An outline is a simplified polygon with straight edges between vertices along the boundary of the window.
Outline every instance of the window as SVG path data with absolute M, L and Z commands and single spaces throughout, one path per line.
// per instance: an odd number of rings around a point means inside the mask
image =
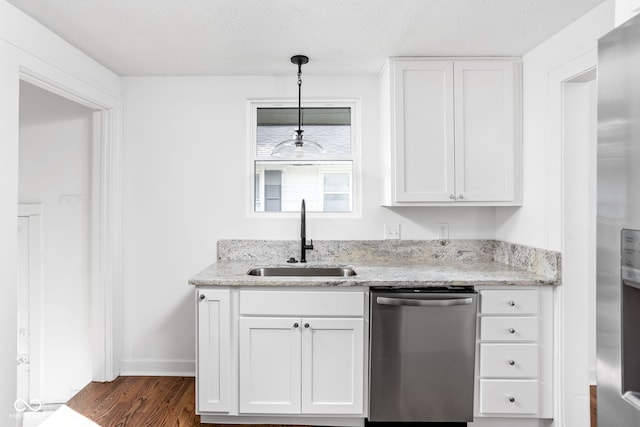
M 351 211 L 351 173 L 341 173 L 331 172 L 323 174 L 323 211 L 328 212 L 346 212 Z
M 321 144 L 325 151 L 322 155 L 311 158 L 303 157 L 286 159 L 272 157 L 271 152 L 278 143 L 293 138 L 298 124 L 298 109 L 263 103 L 252 103 L 253 129 L 252 138 L 252 169 L 254 180 L 252 191 L 252 211 L 256 213 L 291 212 L 299 212 L 301 199 L 305 199 L 307 212 L 350 213 L 354 211 L 354 165 L 356 161 L 355 154 L 353 129 L 354 103 L 342 102 L 326 106 L 305 106 L 302 110 L 302 120 L 303 138 Z

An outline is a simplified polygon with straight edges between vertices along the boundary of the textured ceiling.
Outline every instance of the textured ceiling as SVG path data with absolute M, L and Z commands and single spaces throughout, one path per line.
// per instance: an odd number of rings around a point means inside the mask
M 267 75 L 291 73 L 293 65 L 288 62 L 292 54 L 304 54 L 310 57 L 310 63 L 304 67 L 304 74 L 377 74 L 388 56 L 522 55 L 605 0 L 36 0 L 7 0 L 116 73 L 123 75 Z

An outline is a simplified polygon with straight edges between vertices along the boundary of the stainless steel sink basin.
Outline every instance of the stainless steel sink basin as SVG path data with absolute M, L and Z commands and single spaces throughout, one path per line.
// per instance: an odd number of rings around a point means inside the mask
M 247 272 L 248 275 L 257 276 L 264 276 L 309 277 L 316 277 L 325 276 L 340 277 L 355 276 L 356 272 L 351 267 L 262 267 L 260 268 L 253 268 Z

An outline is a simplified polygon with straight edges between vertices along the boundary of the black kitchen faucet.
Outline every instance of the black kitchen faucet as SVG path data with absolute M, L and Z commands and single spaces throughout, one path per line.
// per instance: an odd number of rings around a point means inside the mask
M 306 212 L 305 201 L 306 200 L 302 199 L 301 208 L 301 244 L 300 263 L 306 263 L 306 251 L 314 249 L 313 245 L 313 241 L 311 238 L 310 244 L 306 244 Z

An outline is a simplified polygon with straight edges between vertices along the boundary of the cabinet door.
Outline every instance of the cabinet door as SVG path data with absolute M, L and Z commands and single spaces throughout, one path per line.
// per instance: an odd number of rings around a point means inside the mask
M 431 202 L 454 201 L 450 198 L 454 193 L 454 154 L 453 63 L 449 61 L 394 61 L 393 66 L 393 119 L 395 143 L 392 155 L 396 155 L 393 161 L 395 172 L 395 198 L 397 202 Z
M 230 406 L 230 291 L 226 289 L 198 289 L 197 294 L 198 337 L 197 352 L 197 404 L 199 412 L 229 412 Z
M 239 399 L 241 413 L 268 413 L 291 414 L 300 412 L 301 366 L 301 347 L 300 318 L 240 318 L 239 325 L 239 350 L 240 354 L 239 367 L 240 374 Z
M 363 414 L 364 375 L 364 320 L 360 318 L 303 318 L 302 339 L 302 412 L 306 414 Z
M 514 62 L 509 60 L 492 60 L 490 61 L 456 61 L 454 65 L 455 85 L 455 144 L 456 198 L 458 202 L 474 202 L 513 201 L 515 196 L 515 142 L 516 135 L 514 130 L 516 105 L 514 101 Z

